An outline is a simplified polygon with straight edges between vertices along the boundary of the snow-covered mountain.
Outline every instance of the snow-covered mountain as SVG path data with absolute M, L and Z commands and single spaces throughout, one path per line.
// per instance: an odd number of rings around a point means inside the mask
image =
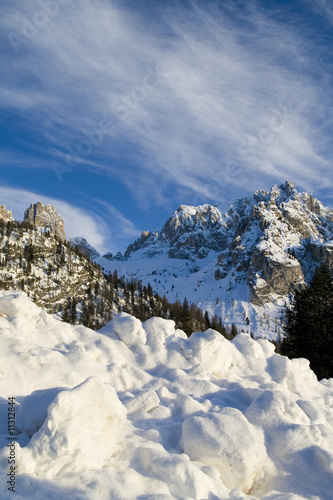
M 266 340 L 255 341 L 241 332 L 231 343 L 214 330 L 194 334 L 189 338 L 169 320 L 154 317 L 144 322 L 122 312 L 98 332 L 60 322 L 31 302 L 23 292 L 0 291 L 0 496 L 2 500 L 66 500 L 70 498 L 80 500 L 191 500 L 328 500 L 332 498 L 333 464 L 333 379 L 318 382 L 305 359 L 291 360 L 274 352 L 274 346 Z
M 217 316 L 209 325 L 200 309 L 192 306 L 189 313 L 192 319 L 182 313 L 181 304 L 171 304 L 164 298 L 155 293 L 151 286 L 144 287 L 139 280 L 133 279 L 127 280 L 115 272 L 111 274 L 104 273 L 100 266 L 90 259 L 99 257 L 99 253 L 83 238 L 75 238 L 66 242 L 63 221 L 53 206 L 38 203 L 31 206 L 25 213 L 25 221 L 16 222 L 5 206 L 0 207 L 0 288 L 7 290 L 23 290 L 40 306 L 48 312 L 61 314 L 62 319 L 73 324 L 79 323 L 96 329 L 105 325 L 117 312 L 124 311 L 135 315 L 143 321 L 154 315 L 173 319 L 189 333 L 194 330 L 201 331 L 209 326 L 214 326 L 219 331 L 226 333 Z
M 102 256 L 83 238 L 75 238 L 65 244 L 64 223 L 54 208 L 37 203 L 26 210 L 23 223 L 14 222 L 11 212 L 4 207 L 0 206 L 0 286 L 5 289 L 21 289 L 32 295 L 37 304 L 52 312 L 63 311 L 69 297 L 73 298 L 78 306 L 81 320 L 88 315 L 86 306 L 95 311 L 94 325 L 101 325 L 110 319 L 111 315 L 128 304 L 127 312 L 145 314 L 151 309 L 152 301 L 143 304 L 141 283 L 160 296 L 160 303 L 164 295 L 169 304 L 185 298 L 209 313 L 211 318 L 216 314 L 229 329 L 233 323 L 239 330 L 276 340 L 283 332 L 283 323 L 286 307 L 294 291 L 305 286 L 318 264 L 325 262 L 333 268 L 333 212 L 310 194 L 297 192 L 291 181 L 267 191 L 257 191 L 253 196 L 236 200 L 223 215 L 217 206 L 203 205 L 198 207 L 182 206 L 167 220 L 160 232 L 144 232 L 139 239 L 129 246 L 124 254 Z M 134 289 L 125 291 L 125 279 L 121 293 L 113 294 L 118 282 L 108 281 L 109 273 L 117 271 L 119 277 L 123 276 L 134 283 Z M 168 315 L 166 306 L 163 314 Z
M 11 213 L 4 206 L 0 207 L 0 288 L 7 290 L 23 290 L 39 305 L 51 313 L 63 312 L 66 307 L 75 303 L 75 311 L 72 311 L 74 323 L 77 320 L 90 326 L 101 326 L 108 322 L 112 316 L 118 309 L 113 292 L 113 286 L 104 277 L 99 266 L 88 258 L 86 254 L 81 254 L 77 248 L 73 249 L 70 243 L 65 241 L 64 223 L 54 207 L 38 203 L 32 205 L 26 210 L 23 223 L 14 220 Z
M 206 205 L 197 207 L 181 206 L 167 221 L 160 232 L 144 232 L 139 239 L 129 246 L 123 255 L 97 257 L 96 261 L 107 270 L 117 269 L 119 274 L 140 279 L 145 285 L 149 282 L 159 294 L 165 294 L 169 301 L 188 299 L 210 313 L 220 315 L 226 324 L 235 323 L 238 328 L 250 331 L 256 336 L 275 338 L 280 334 L 285 307 L 294 291 L 303 287 L 319 263 L 326 262 L 332 269 L 333 263 L 333 212 L 310 194 L 297 192 L 292 181 L 279 186 L 275 185 L 270 191 L 258 191 L 252 196 L 235 201 L 224 215 L 216 206 Z
M 74 237 L 76 238 L 71 238 L 68 240 L 72 247 L 74 248 L 78 248 L 80 252 L 84 255 L 88 256 L 91 259 L 96 259 L 101 256 L 100 255 L 98 251 L 92 246 L 91 246 L 85 238 L 81 237 Z

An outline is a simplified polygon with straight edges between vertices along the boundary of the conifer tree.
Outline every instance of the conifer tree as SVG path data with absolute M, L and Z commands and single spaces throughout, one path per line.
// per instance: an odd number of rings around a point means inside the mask
M 233 339 L 238 333 L 237 327 L 236 327 L 234 323 L 232 323 L 230 334 L 231 339 Z
M 70 320 L 71 324 L 76 324 L 77 318 L 77 306 L 76 299 L 74 296 L 71 302 L 70 316 Z
M 310 367 L 316 374 L 319 379 L 333 377 L 333 282 L 328 268 L 325 264 L 317 268 L 311 281 L 308 287 L 295 293 L 294 300 L 291 308 L 287 310 L 286 319 L 285 331 L 287 335 L 283 341 L 281 347 L 281 352 L 291 358 L 297 358 L 302 357 L 307 358 L 310 362 Z
M 182 328 L 187 335 L 189 336 L 193 331 L 192 319 L 187 299 L 185 296 L 184 301 L 182 306 L 181 315 L 181 322 Z
M 65 322 L 70 322 L 70 302 L 67 300 L 64 306 L 62 314 L 62 321 Z
M 207 309 L 204 314 L 204 318 L 206 327 L 207 329 L 211 328 L 211 325 L 208 312 Z

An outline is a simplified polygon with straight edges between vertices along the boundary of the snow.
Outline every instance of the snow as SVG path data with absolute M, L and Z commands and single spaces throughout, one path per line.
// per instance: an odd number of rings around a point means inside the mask
M 114 335 L 126 344 L 126 345 L 134 347 L 140 344 L 146 344 L 146 333 L 142 326 L 140 321 L 134 317 L 124 312 L 120 312 L 122 313 L 117 314 L 113 321 L 101 329 L 100 332 L 111 337 L 111 339 Z
M 119 450 L 120 443 L 123 437 L 126 420 L 126 410 L 120 401 L 114 388 L 111 384 L 105 384 L 95 377 L 90 377 L 80 385 L 72 389 L 61 391 L 48 407 L 47 416 L 42 426 L 32 437 L 28 445 L 21 450 L 20 465 L 20 473 L 30 473 L 47 478 L 52 478 L 60 475 L 107 467 L 111 459 Z M 24 409 L 29 412 L 29 405 Z
M 266 456 L 263 436 L 246 418 L 237 408 L 221 408 L 219 413 L 214 412 L 188 418 L 184 421 L 182 429 L 182 440 L 184 452 L 193 460 L 198 460 L 217 469 L 224 484 L 230 489 L 236 488 L 249 491 L 263 466 Z
M 23 293 L 1 291 L 0 296 L 0 498 L 22 500 L 72 499 L 85 500 L 190 500 L 256 500 L 331 500 L 333 487 L 333 379 L 318 381 L 305 359 L 290 360 L 275 353 L 273 345 L 264 339 L 255 341 L 246 333 L 239 334 L 230 342 L 213 330 L 194 334 L 188 339 L 182 331 L 175 329 L 174 321 L 152 318 L 143 323 L 123 312 L 97 333 L 82 326 L 66 325 L 39 308 Z M 9 446 L 7 423 L 8 397 L 16 397 L 15 493 L 9 491 L 7 482 Z

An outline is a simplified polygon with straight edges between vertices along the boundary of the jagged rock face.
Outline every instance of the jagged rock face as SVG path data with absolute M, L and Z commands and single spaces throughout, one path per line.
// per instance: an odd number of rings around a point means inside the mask
M 307 193 L 298 194 L 292 182 L 288 182 L 281 186 L 274 186 L 270 192 L 258 191 L 251 200 L 247 202 L 248 208 L 240 214 L 237 206 L 228 212 L 235 224 L 235 231 L 227 255 L 220 256 L 215 274 L 216 280 L 225 277 L 231 265 L 239 272 L 243 272 L 250 290 L 251 301 L 256 304 L 261 304 L 274 300 L 274 295 L 282 296 L 287 295 L 304 286 L 313 268 L 314 263 L 326 262 L 332 267 L 333 256 L 332 249 L 327 244 L 327 240 L 331 239 L 333 234 L 332 211 L 326 208 L 317 200 Z M 237 203 L 244 207 L 244 200 Z M 247 216 L 251 208 L 251 217 Z
M 88 243 L 86 239 L 82 237 L 77 237 L 75 238 L 71 238 L 69 241 L 72 247 L 77 247 L 78 249 L 82 254 L 87 256 L 92 259 L 96 259 L 96 258 L 100 257 L 100 255 L 98 251 Z
M 113 258 L 113 254 L 111 252 L 107 252 L 107 253 L 103 255 L 103 259 L 104 258 L 109 261 L 111 261 Z
M 12 221 L 14 220 L 12 215 L 12 211 L 6 209 L 5 205 L 1 205 L 0 208 L 0 220 L 7 221 Z
M 144 231 L 141 235 L 133 244 L 129 245 L 125 252 L 124 256 L 127 257 L 133 252 L 137 251 L 139 249 L 144 248 L 152 244 L 155 237 L 158 237 L 158 233 L 156 234 L 152 233 L 148 231 Z
M 28 222 L 35 227 L 42 227 L 48 229 L 51 234 L 64 241 L 66 237 L 64 229 L 64 223 L 62 219 L 56 210 L 50 205 L 45 206 L 39 202 L 35 204 L 31 204 L 29 208 L 25 211 L 24 216 L 24 221 Z
M 291 256 L 284 256 L 283 260 L 275 258 L 266 250 L 255 247 L 252 252 L 251 264 L 248 275 L 248 283 L 251 295 L 251 302 L 259 305 L 268 301 L 275 295 L 287 295 L 297 289 L 303 288 L 305 284 L 302 269 L 300 263 Z
M 323 263 L 327 264 L 330 270 L 332 271 L 333 269 L 333 241 L 332 241 L 322 245 L 321 245 L 310 243 L 309 246 L 309 250 L 313 260 L 318 264 Z
M 311 277 L 316 266 L 325 261 L 333 270 L 333 211 L 325 207 L 310 194 L 297 192 L 293 183 L 289 181 L 282 185 L 274 187 L 269 191 L 257 191 L 253 196 L 235 201 L 224 215 L 214 206 L 206 205 L 197 207 L 181 206 L 165 224 L 160 233 L 143 233 L 140 239 L 128 248 L 125 255 L 129 259 L 135 258 L 136 251 L 143 258 L 153 257 L 157 254 L 164 254 L 168 257 L 195 262 L 187 269 L 196 272 L 210 260 L 215 262 L 212 278 L 218 283 L 216 289 L 231 290 L 239 286 L 247 287 L 252 303 L 260 305 L 274 301 L 277 296 L 284 297 L 305 286 Z M 199 283 L 210 278 L 206 276 L 198 278 Z M 199 301 L 206 299 L 199 297 Z
M 205 258 L 208 254 L 210 250 L 216 251 L 226 244 L 225 234 L 221 230 L 223 227 L 223 220 L 220 212 L 216 207 L 207 205 L 196 207 L 180 206 L 173 216 L 168 219 L 161 232 L 161 239 L 167 240 L 170 246 L 169 253 L 169 257 L 174 258 L 186 259 Z
M 9 228 L 0 224 L 0 289 L 7 290 L 23 290 L 32 298 L 37 305 L 44 308 L 51 314 L 62 312 L 68 305 L 68 298 L 75 298 L 79 315 L 97 328 L 104 326 L 111 318 L 112 311 L 117 311 L 118 309 L 113 302 L 113 296 L 110 284 L 103 275 L 100 268 L 89 259 L 74 251 L 66 244 L 53 235 L 46 237 L 44 232 L 38 228 L 33 228 L 29 225 L 14 221 Z
M 128 247 L 124 254 L 126 258 L 130 257 L 133 253 L 144 248 L 148 248 L 145 256 L 150 257 L 161 253 L 161 246 L 168 247 L 168 256 L 171 258 L 195 260 L 196 258 L 201 259 L 205 258 L 208 254 L 210 250 L 216 251 L 226 245 L 226 241 L 225 236 L 221 229 L 223 222 L 220 211 L 216 207 L 207 205 L 197 207 L 187 206 L 180 206 L 173 216 L 169 218 L 163 227 L 160 233 L 157 232 L 153 233 L 146 231 L 142 233 L 141 237 Z

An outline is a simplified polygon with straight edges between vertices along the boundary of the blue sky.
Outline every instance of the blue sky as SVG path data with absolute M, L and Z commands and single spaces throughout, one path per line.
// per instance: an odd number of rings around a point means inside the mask
M 53 204 L 65 219 L 67 237 L 84 236 L 101 252 L 122 250 L 145 230 L 158 230 L 180 204 L 214 203 L 222 205 L 260 189 L 268 189 L 274 184 L 293 179 L 298 190 L 311 192 L 328 206 L 332 205 L 333 6 L 330 0 L 210 0 L 206 1 L 146 0 L 32 0 L 25 2 L 2 0 L 0 27 L 1 60 L 0 93 L 0 202 L 12 209 L 15 217 L 22 220 L 24 208 L 38 201 Z

